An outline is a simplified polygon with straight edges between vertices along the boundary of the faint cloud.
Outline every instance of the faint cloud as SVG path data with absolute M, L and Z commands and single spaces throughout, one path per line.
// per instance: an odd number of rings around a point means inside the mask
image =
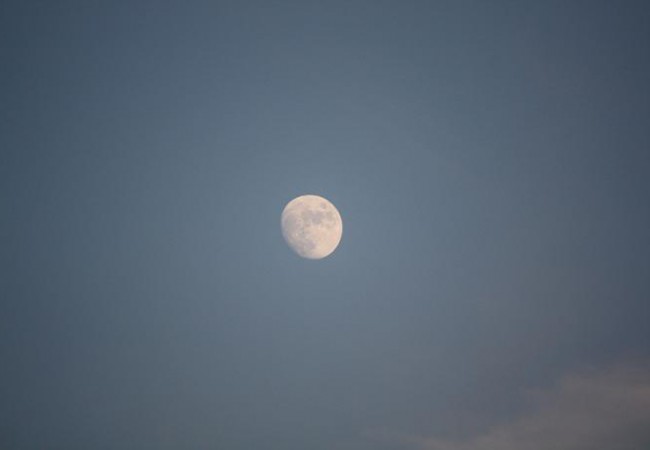
M 552 388 L 531 392 L 532 407 L 523 415 L 493 428 L 483 434 L 461 441 L 444 440 L 433 437 L 401 437 L 401 443 L 408 447 L 423 450 L 582 450 L 600 449 L 637 450 L 650 448 L 650 367 L 626 365 L 602 370 L 570 374 L 564 377 Z

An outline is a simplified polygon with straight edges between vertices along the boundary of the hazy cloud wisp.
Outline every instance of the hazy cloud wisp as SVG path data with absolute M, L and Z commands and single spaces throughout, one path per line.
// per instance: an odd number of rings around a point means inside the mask
M 526 414 L 491 429 L 485 433 L 462 441 L 453 441 L 428 437 L 412 437 L 405 440 L 414 448 L 425 450 L 574 450 L 599 449 L 636 450 L 650 448 L 650 366 L 618 366 L 604 370 L 585 372 L 567 375 L 551 388 L 532 392 L 532 406 Z

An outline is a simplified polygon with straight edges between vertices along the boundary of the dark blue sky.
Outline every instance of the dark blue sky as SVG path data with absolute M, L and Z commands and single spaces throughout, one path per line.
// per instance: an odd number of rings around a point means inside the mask
M 645 2 L 560 1 L 159 2 L 4 2 L 0 7 L 0 447 L 10 449 L 133 449 L 326 450 L 570 449 L 556 429 L 538 447 L 517 445 L 521 417 L 555 424 L 574 410 L 528 405 L 525 393 L 538 389 L 565 406 L 574 386 L 606 386 L 587 397 L 596 404 L 613 378 L 621 392 L 650 384 L 650 326 L 650 10 Z M 300 259 L 284 244 L 279 227 L 281 209 L 293 196 L 320 194 L 338 206 L 344 221 L 343 241 L 335 253 L 320 262 Z M 650 436 L 625 423 L 610 431 L 616 444 L 625 433 L 633 450 L 650 442 Z M 617 407 L 638 422 L 650 419 L 650 402 Z M 512 440 L 491 447 L 479 439 L 504 426 Z M 634 383 L 620 373 L 637 373 Z

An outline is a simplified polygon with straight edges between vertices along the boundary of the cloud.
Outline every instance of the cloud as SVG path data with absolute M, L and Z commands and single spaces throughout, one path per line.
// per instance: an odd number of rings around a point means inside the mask
M 650 366 L 618 366 L 604 370 L 576 373 L 565 376 L 552 388 L 531 392 L 532 407 L 523 415 L 493 428 L 483 434 L 461 441 L 444 440 L 433 437 L 411 437 L 401 440 L 404 445 L 421 450 L 586 450 L 600 449 L 637 450 L 650 448 Z

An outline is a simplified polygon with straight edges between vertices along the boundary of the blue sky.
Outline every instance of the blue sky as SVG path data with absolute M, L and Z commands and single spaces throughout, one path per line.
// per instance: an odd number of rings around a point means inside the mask
M 650 437 L 637 423 L 647 421 L 649 400 L 639 393 L 649 386 L 650 192 L 650 106 L 649 9 L 643 2 L 145 2 L 69 3 L 4 2 L 0 9 L 0 206 L 0 272 L 0 446 L 8 448 L 148 448 L 469 450 L 563 448 L 617 441 L 621 448 L 644 448 Z M 322 195 L 337 205 L 344 222 L 343 242 L 333 255 L 319 262 L 300 259 L 284 243 L 280 229 L 280 211 L 290 199 L 306 193 Z M 619 407 L 630 420 L 616 421 L 586 413 L 575 401 L 584 391 L 596 410 Z M 578 415 L 588 424 L 613 423 L 606 431 L 594 425 L 576 434 L 554 424 Z M 530 423 L 549 430 L 545 441 L 534 441 L 526 433 Z M 602 393 L 620 392 L 613 400 Z

